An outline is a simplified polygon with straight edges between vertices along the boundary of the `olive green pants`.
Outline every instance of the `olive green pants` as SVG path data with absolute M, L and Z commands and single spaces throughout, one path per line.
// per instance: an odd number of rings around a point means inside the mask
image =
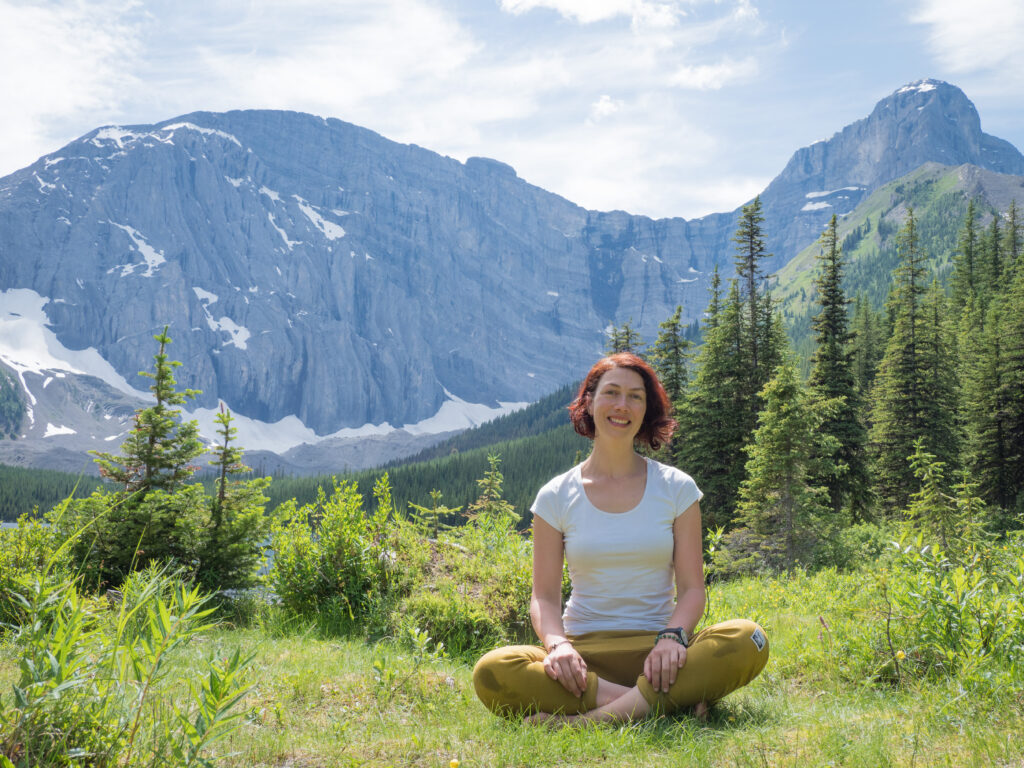
M 543 648 L 526 645 L 500 647 L 484 655 L 475 666 L 473 678 L 477 695 L 488 708 L 497 713 L 522 713 L 539 712 L 577 714 L 596 708 L 598 677 L 618 685 L 637 686 L 653 711 L 664 713 L 705 702 L 710 703 L 747 684 L 761 672 L 768 659 L 769 651 L 766 635 L 756 623 L 746 620 L 732 620 L 704 628 L 693 637 L 686 662 L 667 693 L 656 692 L 643 673 L 644 662 L 653 647 L 657 633 L 653 631 L 610 631 L 586 633 L 569 638 L 587 665 L 587 686 L 582 696 L 576 698 L 542 668 L 546 654 Z

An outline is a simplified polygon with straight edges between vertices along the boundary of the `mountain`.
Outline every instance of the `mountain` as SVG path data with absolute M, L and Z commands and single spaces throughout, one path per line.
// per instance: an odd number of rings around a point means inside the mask
M 908 207 L 913 208 L 922 251 L 929 256 L 931 272 L 944 281 L 950 272 L 969 201 L 976 201 L 978 231 L 986 231 L 993 216 L 1005 214 L 1012 200 L 1024 204 L 1024 176 L 999 173 L 967 164 L 951 167 L 929 162 L 904 176 L 877 189 L 838 222 L 837 231 L 844 258 L 844 291 L 850 298 L 863 294 L 876 310 L 881 310 L 888 295 L 892 270 L 898 265 L 897 235 L 903 225 Z M 773 294 L 778 301 L 795 347 L 805 360 L 813 350 L 811 316 L 819 310 L 814 304 L 816 293 L 813 283 L 820 245 L 816 242 L 804 248 L 776 273 Z
M 153 125 L 100 128 L 0 181 L 0 361 L 15 374 L 28 408 L 17 447 L 0 440 L 0 460 L 39 464 L 58 445 L 76 452 L 100 442 L 107 448 L 122 436 L 147 384 L 135 372 L 151 367 L 155 334 L 168 325 L 180 385 L 202 390 L 197 412 L 212 438 L 212 413 L 221 400 L 240 416 L 242 445 L 292 453 L 294 466 L 358 463 L 368 435 L 383 443 L 372 458 L 387 461 L 393 440 L 408 454 L 448 433 L 521 406 L 578 377 L 602 350 L 606 326 L 631 320 L 648 341 L 678 303 L 687 322 L 699 317 L 707 302 L 708 275 L 716 264 L 731 272 L 737 211 L 687 221 L 591 211 L 529 184 L 500 162 L 474 157 L 462 163 L 413 145 L 400 145 L 352 124 L 290 112 L 242 111 L 186 115 Z M 762 194 L 769 248 L 778 267 L 817 237 L 831 213 L 848 213 L 873 190 L 929 161 L 1024 174 L 1024 156 L 1007 143 L 982 133 L 976 109 L 958 88 L 930 79 L 899 89 L 877 105 L 869 117 L 798 153 Z

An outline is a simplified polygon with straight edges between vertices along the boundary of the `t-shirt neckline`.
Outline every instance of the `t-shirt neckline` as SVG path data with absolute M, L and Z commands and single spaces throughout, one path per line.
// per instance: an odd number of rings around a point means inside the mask
M 645 463 L 645 482 L 643 494 L 635 506 L 622 512 L 610 512 L 599 508 L 592 502 L 587 493 L 584 485 L 582 481 L 582 462 L 575 467 L 574 479 L 577 484 L 585 502 L 590 509 L 602 514 L 616 517 L 629 515 L 642 507 L 647 497 L 651 484 L 651 477 L 652 463 L 649 458 L 641 456 Z

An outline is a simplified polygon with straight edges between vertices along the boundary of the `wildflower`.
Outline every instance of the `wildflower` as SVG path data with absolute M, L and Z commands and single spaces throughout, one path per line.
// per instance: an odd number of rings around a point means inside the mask
M 895 655 L 896 659 L 901 661 L 905 659 L 906 655 L 904 651 L 902 650 L 898 650 Z
M 449 764 L 450 768 L 459 768 L 460 762 L 458 759 L 452 759 Z

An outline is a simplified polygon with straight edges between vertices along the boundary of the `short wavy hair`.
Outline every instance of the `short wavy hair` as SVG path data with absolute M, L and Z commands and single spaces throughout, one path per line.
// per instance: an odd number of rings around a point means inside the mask
M 598 383 L 603 375 L 614 368 L 626 368 L 636 372 L 643 378 L 646 397 L 646 408 L 642 425 L 634 441 L 647 445 L 654 451 L 670 440 L 677 426 L 677 422 L 671 415 L 672 407 L 668 396 L 656 373 L 648 363 L 633 353 L 621 352 L 603 358 L 594 364 L 583 381 L 575 399 L 569 406 L 570 418 L 577 433 L 592 440 L 596 433 L 595 423 L 589 411 Z

